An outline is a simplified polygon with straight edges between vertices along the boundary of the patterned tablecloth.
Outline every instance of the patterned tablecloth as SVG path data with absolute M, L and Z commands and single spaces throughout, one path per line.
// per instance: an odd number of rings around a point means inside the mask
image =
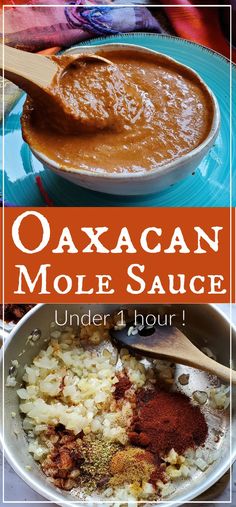
M 4 91 L 4 111 L 6 115 L 10 111 L 14 104 L 20 97 L 22 93 L 20 89 L 9 81 L 5 80 Z M 153 15 L 157 21 L 160 25 L 163 33 L 167 33 L 171 35 L 175 34 L 167 17 L 164 13 L 162 8 L 157 8 L 151 11 Z M 140 4 L 149 6 L 153 3 L 148 0 L 141 0 L 139 1 L 135 0 L 136 5 Z M 3 105 L 1 100 L 0 109 L 0 122 L 2 121 L 3 113 Z M 2 95 L 3 84 L 3 80 L 0 75 L 0 95 Z M 123 1 L 119 2 L 124 4 L 129 2 Z M 130 5 L 135 2 L 129 1 Z

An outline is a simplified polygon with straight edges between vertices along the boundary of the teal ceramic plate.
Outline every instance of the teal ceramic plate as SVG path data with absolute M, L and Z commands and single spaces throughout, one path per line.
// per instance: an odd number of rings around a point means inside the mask
M 199 45 L 174 37 L 151 34 L 136 33 L 96 39 L 82 45 L 94 45 L 102 43 L 122 42 L 141 45 L 164 53 L 191 67 L 198 72 L 217 97 L 221 112 L 221 130 L 214 146 L 194 174 L 177 184 L 160 193 L 150 196 L 121 197 L 89 191 L 68 182 L 45 169 L 32 154 L 22 139 L 20 125 L 20 118 L 24 97 L 17 103 L 5 121 L 5 200 L 19 206 L 44 206 L 45 202 L 39 191 L 35 181 L 37 175 L 41 176 L 43 185 L 49 196 L 56 206 L 109 206 L 194 207 L 226 207 L 230 205 L 230 74 L 230 63 L 222 56 Z M 236 156 L 234 152 L 232 166 L 236 169 Z M 233 67 L 233 73 L 234 79 L 236 73 Z M 235 199 L 232 205 L 236 205 Z

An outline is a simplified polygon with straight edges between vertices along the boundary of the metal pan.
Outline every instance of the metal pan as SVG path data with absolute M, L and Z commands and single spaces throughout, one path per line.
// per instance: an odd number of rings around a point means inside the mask
M 75 304 L 63 305 L 48 304 L 46 305 L 38 305 L 26 314 L 11 332 L 4 345 L 4 360 L 5 368 L 3 368 L 3 352 L 1 356 L 1 376 L 5 385 L 6 380 L 12 360 L 17 359 L 20 365 L 17 372 L 16 380 L 20 383 L 24 365 L 29 364 L 42 347 L 46 345 L 45 341 L 49 334 L 49 324 L 55 319 L 55 309 L 59 316 L 64 317 L 64 312 L 82 315 L 90 310 L 93 314 L 98 313 L 103 314 L 121 310 L 121 305 L 109 305 L 105 304 L 89 305 L 79 305 Z M 18 475 L 34 490 L 47 499 L 61 505 L 71 506 L 76 499 L 68 492 L 61 491 L 48 482 L 45 476 L 28 452 L 25 434 L 22 428 L 22 421 L 19 412 L 19 403 L 15 388 L 3 388 L 4 393 L 5 425 L 4 435 L 0 435 L 6 458 Z M 184 332 L 200 348 L 206 346 L 210 348 L 216 356 L 218 361 L 229 367 L 230 355 L 230 324 L 226 316 L 213 305 L 205 304 L 201 305 L 123 305 L 122 308 L 136 309 L 144 314 L 152 313 L 169 312 L 182 315 L 183 308 L 185 312 L 185 325 Z M 224 436 L 217 445 L 219 452 L 219 458 L 204 472 L 199 472 L 190 480 L 182 482 L 175 493 L 170 498 L 165 500 L 165 505 L 169 505 L 173 502 L 178 505 L 194 500 L 208 489 L 223 476 L 236 458 L 236 417 L 232 409 L 232 436 L 230 440 L 230 413 L 225 413 L 215 418 L 210 414 L 206 414 L 211 432 L 220 426 L 224 431 Z M 206 373 L 177 364 L 176 373 L 177 377 L 182 373 L 191 372 L 189 385 L 183 388 L 185 393 L 189 394 L 196 390 L 203 390 L 210 386 L 212 378 Z M 28 337 L 34 329 L 40 329 L 41 336 L 33 346 L 26 342 Z M 232 327 L 232 357 L 236 359 L 236 330 Z M 86 504 L 90 507 L 96 504 L 97 497 L 90 497 Z M 232 408 L 235 408 L 235 393 L 232 393 Z M 16 417 L 12 418 L 12 412 L 16 412 Z M 79 502 L 76 504 L 82 507 L 84 503 Z M 31 470 L 27 469 L 30 464 Z M 112 505 L 111 500 L 108 505 Z

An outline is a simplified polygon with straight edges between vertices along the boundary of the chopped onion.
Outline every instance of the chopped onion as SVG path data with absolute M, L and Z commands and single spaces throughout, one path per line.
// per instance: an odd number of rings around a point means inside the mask
M 196 465 L 201 471 L 205 471 L 208 467 L 208 463 L 204 460 L 202 458 L 198 458 L 196 461 Z
M 202 391 L 197 391 L 193 392 L 193 399 L 199 403 L 201 405 L 205 404 L 207 402 L 208 396 L 206 392 Z

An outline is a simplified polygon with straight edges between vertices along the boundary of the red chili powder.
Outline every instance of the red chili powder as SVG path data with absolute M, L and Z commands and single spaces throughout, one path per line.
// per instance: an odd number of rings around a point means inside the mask
M 118 383 L 115 384 L 115 388 L 114 395 L 115 399 L 118 400 L 124 397 L 126 391 L 130 388 L 132 384 L 127 375 L 121 375 L 117 378 L 119 379 Z
M 138 397 L 137 409 L 137 413 L 133 420 L 129 437 L 131 443 L 146 448 L 155 454 L 157 458 L 167 455 L 173 447 L 178 454 L 183 453 L 186 449 L 195 447 L 204 444 L 208 433 L 208 429 L 206 421 L 198 406 L 193 406 L 187 396 L 181 393 L 176 392 L 172 393 L 164 391 L 149 391 L 141 390 Z

